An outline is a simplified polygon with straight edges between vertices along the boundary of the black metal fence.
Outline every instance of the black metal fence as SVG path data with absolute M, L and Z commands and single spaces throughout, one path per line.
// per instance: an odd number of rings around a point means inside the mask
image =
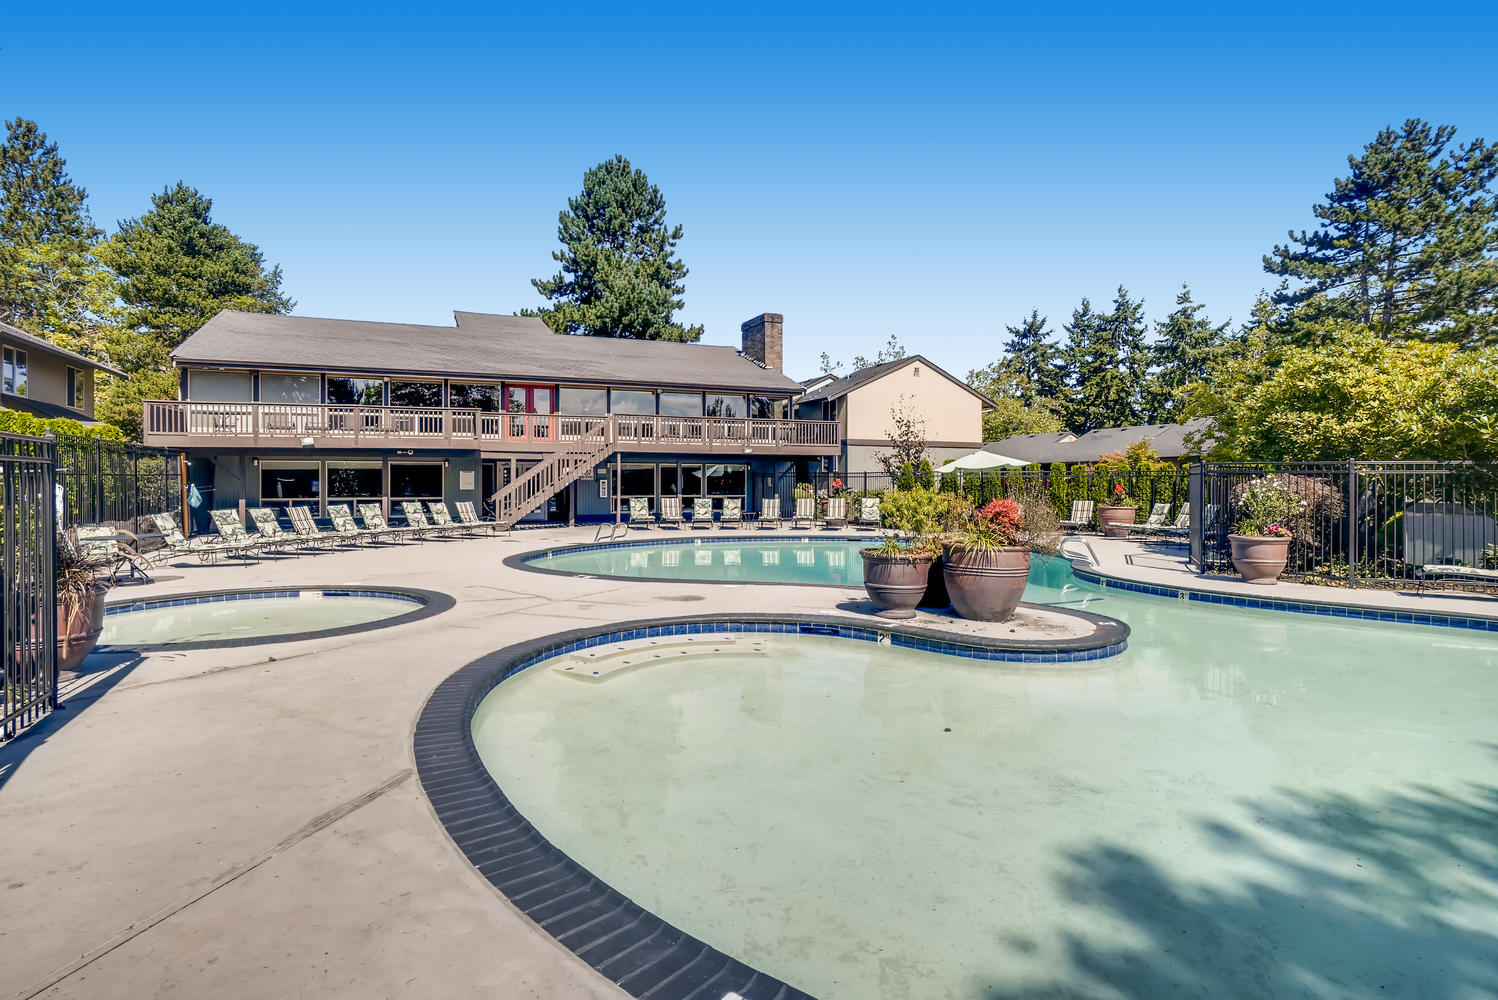
M 1229 535 L 1233 529 L 1233 509 L 1249 482 L 1269 475 L 1297 497 L 1302 508 L 1289 526 L 1293 535 L 1285 578 L 1343 586 L 1406 586 L 1419 578 L 1425 565 L 1498 569 L 1498 465 L 1451 462 L 1345 462 L 1293 463 L 1206 463 L 1200 466 L 1202 525 L 1199 553 L 1193 545 L 1193 557 L 1202 572 L 1231 569 Z
M 55 447 L 51 440 L 0 434 L 0 605 L 0 632 L 3 636 L 0 682 L 3 686 L 3 713 L 0 717 L 0 738 L 8 739 L 56 707 L 57 689 L 56 632 L 57 621 L 54 570 L 54 549 L 57 529 L 53 512 Z
M 1118 487 L 1145 513 L 1159 503 L 1169 504 L 1173 512 L 1180 510 L 1187 501 L 1188 471 L 1182 467 L 1143 471 L 1135 470 L 1093 470 L 1081 468 L 1064 471 L 1024 468 L 948 473 L 934 477 L 937 489 L 963 494 L 976 505 L 1026 492 L 1041 491 L 1050 498 L 1059 518 L 1068 518 L 1075 501 L 1090 501 L 1099 506 L 1113 498 Z M 878 492 L 895 487 L 895 480 L 886 473 L 818 473 L 811 484 L 820 496 L 835 488 L 852 493 Z
M 180 513 L 182 506 L 179 452 L 87 437 L 61 436 L 56 441 L 56 478 L 61 490 L 62 527 L 84 524 L 132 522 L 142 516 L 158 513 Z

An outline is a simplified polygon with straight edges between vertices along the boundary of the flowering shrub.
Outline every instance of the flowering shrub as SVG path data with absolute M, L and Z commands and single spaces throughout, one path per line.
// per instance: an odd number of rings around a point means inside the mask
M 1133 507 L 1140 506 L 1131 498 L 1122 484 L 1116 484 L 1110 493 L 1108 503 L 1114 506 Z
M 1276 537 L 1289 537 L 1293 534 L 1287 526 L 1302 518 L 1305 510 L 1305 502 L 1283 482 L 1273 476 L 1264 476 L 1250 481 L 1234 491 L 1236 521 L 1234 530 L 1237 534 Z
M 1013 545 L 1018 538 L 1023 524 L 1023 512 L 1019 503 L 1013 499 L 994 499 L 975 512 L 975 528 L 992 532 L 1002 545 Z

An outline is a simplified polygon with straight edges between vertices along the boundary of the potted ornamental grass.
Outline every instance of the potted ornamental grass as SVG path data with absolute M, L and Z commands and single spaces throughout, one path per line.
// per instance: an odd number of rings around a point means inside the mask
M 104 599 L 110 585 L 99 578 L 100 560 L 84 551 L 71 534 L 59 534 L 55 547 L 54 568 L 57 626 L 56 632 L 57 666 L 60 671 L 71 671 L 76 669 L 97 643 L 103 629 Z
M 1123 484 L 1116 484 L 1109 495 L 1109 499 L 1097 507 L 1097 517 L 1099 529 L 1105 538 L 1122 538 L 1128 536 L 1128 526 L 1135 522 L 1138 504 L 1129 496 Z
M 952 607 L 961 618 L 999 623 L 1012 617 L 1023 596 L 1034 550 L 1050 555 L 1057 551 L 1062 533 L 1054 509 L 1046 496 L 1022 496 L 993 500 L 977 510 L 963 526 L 944 541 L 943 575 Z
M 1234 530 L 1229 535 L 1232 563 L 1247 584 L 1274 585 L 1288 562 L 1288 549 L 1293 536 L 1289 525 L 1295 521 L 1304 506 L 1301 500 L 1283 483 L 1273 476 L 1265 476 L 1250 481 L 1234 490 Z
M 925 601 L 928 587 L 941 554 L 940 538 L 964 512 L 956 509 L 964 503 L 960 498 L 923 487 L 887 490 L 881 500 L 881 518 L 888 531 L 878 546 L 862 549 L 865 590 L 881 617 L 901 619 L 914 617 L 916 608 Z

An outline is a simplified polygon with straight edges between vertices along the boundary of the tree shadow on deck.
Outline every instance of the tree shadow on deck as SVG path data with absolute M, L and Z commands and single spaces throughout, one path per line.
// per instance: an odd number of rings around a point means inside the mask
M 59 707 L 8 741 L 0 743 L 0 791 L 15 774 L 27 757 L 46 743 L 50 738 L 121 681 L 143 661 L 141 654 L 132 650 L 93 652 L 84 659 L 78 671 L 62 675 L 59 681 Z
M 1282 792 L 1269 802 L 1241 802 L 1247 819 L 1238 826 L 1200 819 L 1197 826 L 1225 868 L 1185 880 L 1126 846 L 1102 841 L 1069 853 L 1055 879 L 1079 916 L 1108 926 L 1107 943 L 1068 929 L 1060 941 L 1070 971 L 1052 981 L 1030 982 L 975 993 L 987 1000 L 1047 997 L 1129 998 L 1133 1000 L 1192 997 L 1393 997 L 1454 998 L 1498 997 L 1498 788 L 1468 785 L 1455 793 L 1422 785 L 1369 802 L 1336 793 L 1316 797 Z M 995 965 L 1022 967 L 1036 941 L 1001 941 Z

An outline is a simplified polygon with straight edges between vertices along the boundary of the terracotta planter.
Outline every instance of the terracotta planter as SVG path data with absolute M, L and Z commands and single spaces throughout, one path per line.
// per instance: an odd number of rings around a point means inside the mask
M 865 590 L 881 617 L 902 619 L 914 617 L 916 608 L 925 594 L 931 565 L 937 556 L 930 553 L 920 553 L 912 557 L 883 555 L 876 549 L 863 549 L 861 553 L 863 560 Z
M 1292 537 L 1250 536 L 1230 534 L 1231 555 L 1234 566 L 1248 584 L 1273 585 L 1285 567 L 1288 559 L 1288 547 Z
M 944 571 L 944 560 L 938 557 L 933 559 L 929 567 L 927 583 L 925 594 L 918 604 L 919 608 L 939 610 L 945 610 L 950 604 L 950 600 L 945 582 Z
M 1012 616 L 1022 597 L 1028 577 L 1031 553 L 1025 547 L 1009 546 L 992 550 L 971 549 L 961 546 L 947 545 L 944 552 L 944 573 L 946 585 L 953 609 L 963 618 L 981 621 L 1004 621 Z
M 1122 538 L 1128 535 L 1127 527 L 1135 522 L 1137 508 L 1125 506 L 1101 505 L 1096 508 L 1099 527 L 1104 536 L 1110 538 Z
M 57 606 L 57 658 L 59 671 L 74 671 L 96 644 L 102 632 L 104 612 L 104 597 L 108 588 L 98 587 L 93 589 L 76 605 L 66 606 L 60 601 Z

